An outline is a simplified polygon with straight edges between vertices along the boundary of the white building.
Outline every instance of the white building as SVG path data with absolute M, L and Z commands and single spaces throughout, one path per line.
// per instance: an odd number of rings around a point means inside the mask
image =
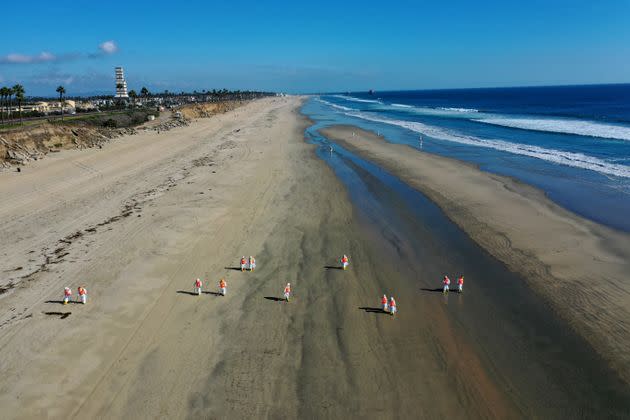
M 57 101 L 50 101 L 52 102 L 47 102 L 25 103 L 20 106 L 19 105 L 15 105 L 8 108 L 11 113 L 16 113 L 23 112 L 21 113 L 37 112 L 45 114 L 54 113 L 61 113 L 61 103 Z M 74 111 L 76 107 L 75 101 L 71 100 L 63 100 L 63 106 L 64 112 L 70 113 Z
M 115 98 L 128 98 L 127 85 L 126 81 L 124 77 L 124 72 L 122 67 L 115 67 L 116 87 L 116 93 Z

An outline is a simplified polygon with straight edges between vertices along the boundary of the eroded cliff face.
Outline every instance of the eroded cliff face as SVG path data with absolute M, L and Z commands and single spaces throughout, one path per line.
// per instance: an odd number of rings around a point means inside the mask
M 9 168 L 16 165 L 26 165 L 29 161 L 41 159 L 49 153 L 67 149 L 77 149 L 100 146 L 105 142 L 117 137 L 137 133 L 135 128 L 111 129 L 91 127 L 76 127 L 46 123 L 31 127 L 21 127 L 11 130 L 0 132 L 0 168 Z
M 183 117 L 192 119 L 195 118 L 202 118 L 209 117 L 215 114 L 227 112 L 241 106 L 247 102 L 243 101 L 224 101 L 226 102 L 210 103 L 202 103 L 183 106 L 180 110 Z
M 244 105 L 247 101 L 227 101 L 216 103 L 206 103 L 186 105 L 171 114 L 167 114 L 164 118 L 132 128 L 108 128 L 85 125 L 64 124 L 44 122 L 35 126 L 18 127 L 8 130 L 0 131 L 0 170 L 25 165 L 31 161 L 40 159 L 51 153 L 66 149 L 79 149 L 93 147 L 100 147 L 106 142 L 125 135 L 133 135 L 139 132 L 150 130 L 160 132 L 166 131 L 178 127 L 188 125 L 192 119 L 206 118 L 221 113 L 229 111 Z M 180 116 L 176 117 L 178 111 Z

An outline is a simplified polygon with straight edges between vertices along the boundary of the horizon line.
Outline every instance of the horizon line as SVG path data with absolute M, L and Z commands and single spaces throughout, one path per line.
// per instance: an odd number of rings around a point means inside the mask
M 628 82 L 596 83 L 557 84 L 529 85 L 496 86 L 463 87 L 439 88 L 427 88 L 405 89 L 372 89 L 375 92 L 407 92 L 430 91 L 464 90 L 497 89 L 509 89 L 532 88 L 566 87 L 612 86 L 617 86 L 630 85 L 630 81 Z M 367 93 L 371 89 L 367 90 L 351 90 L 331 91 L 309 92 L 298 93 L 295 95 L 318 95 L 327 94 L 350 93 Z
M 391 89 L 371 89 L 375 92 L 395 93 L 396 92 L 419 92 L 442 91 L 471 90 L 496 89 L 522 89 L 527 88 L 578 87 L 613 86 L 621 86 L 630 85 L 630 81 L 628 82 L 596 83 L 557 84 L 527 85 L 497 86 L 461 87 L 452 87 L 448 88 L 444 87 L 436 88 L 413 88 Z M 370 89 L 365 90 L 345 90 L 300 92 L 290 93 L 280 90 L 254 90 L 248 89 L 245 91 L 255 92 L 278 93 L 283 93 L 291 95 L 302 95 L 309 96 L 333 94 L 356 93 L 368 93 Z M 69 97 L 115 96 L 115 94 L 99 93 L 98 90 L 90 93 L 86 92 L 68 96 Z M 55 98 L 55 95 L 29 95 L 24 98 Z M 193 91 L 180 91 L 178 92 L 169 90 L 169 94 L 179 95 L 184 94 L 190 94 L 194 95 L 194 88 Z M 152 96 L 158 96 L 165 93 L 164 91 L 152 93 Z M 207 92 L 197 91 L 197 94 L 207 94 Z M 229 89 L 232 91 L 241 89 Z

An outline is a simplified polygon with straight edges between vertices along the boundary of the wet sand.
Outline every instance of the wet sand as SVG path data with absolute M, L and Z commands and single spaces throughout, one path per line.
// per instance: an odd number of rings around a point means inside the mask
M 411 147 L 389 143 L 381 137 L 354 127 L 337 126 L 323 129 L 322 133 L 357 154 L 379 165 L 437 203 L 447 216 L 487 251 L 523 277 L 524 281 L 545 299 L 563 319 L 599 352 L 626 382 L 630 383 L 630 358 L 625 350 L 630 344 L 630 332 L 627 320 L 630 313 L 630 286 L 625 275 L 630 268 L 630 236 L 583 219 L 558 206 L 545 197 L 540 191 L 509 178 L 483 172 L 471 165 L 450 159 L 425 153 Z
M 568 331 L 567 335 L 518 280 L 506 291 L 522 297 L 514 313 L 507 309 L 503 294 L 493 295 L 495 278 L 514 275 L 471 242 L 429 202 L 406 203 L 394 188 L 354 162 L 355 183 L 349 188 L 345 178 L 315 155 L 316 147 L 303 141 L 308 123 L 299 115 L 300 97 L 256 101 L 234 111 L 161 134 L 149 133 L 121 139 L 98 150 L 64 152 L 30 166 L 21 174 L 0 174 L 0 210 L 2 243 L 2 285 L 14 284 L 0 299 L 0 418 L 394 418 L 455 418 L 592 417 L 594 413 L 615 416 L 628 412 L 626 393 L 588 351 L 561 354 L 582 342 Z M 463 296 L 433 293 L 437 274 L 462 267 L 474 278 Z M 64 286 L 87 286 L 89 305 L 58 303 Z M 401 312 L 394 318 L 375 309 L 383 292 L 395 295 Z M 235 268 L 241 255 L 256 255 L 257 271 L 244 273 Z M 294 296 L 290 303 L 279 301 L 285 282 L 292 282 Z M 194 278 L 204 279 L 204 295 L 191 295 Z M 350 271 L 338 270 L 338 259 L 344 252 L 350 256 Z M 220 277 L 228 281 L 228 296 L 215 296 Z M 540 316 L 548 318 L 544 330 L 536 330 Z
M 429 332 L 420 341 L 434 344 L 433 350 L 438 349 L 455 384 L 449 393 L 456 398 L 467 398 L 466 388 L 459 381 L 462 375 L 473 375 L 478 386 L 492 384 L 512 405 L 515 417 L 572 418 L 589 418 L 605 416 L 623 418 L 628 411 L 629 388 L 597 354 L 586 341 L 573 332 L 540 297 L 531 290 L 520 276 L 507 270 L 505 266 L 479 247 L 434 204 L 421 194 L 375 165 L 337 147 L 334 155 L 329 157 L 325 151 L 320 154 L 332 165 L 348 187 L 362 225 L 372 233 L 371 246 L 378 252 L 370 258 L 389 268 L 389 275 L 383 283 L 384 290 L 396 290 L 405 307 L 412 306 L 414 320 Z M 465 272 L 467 280 L 462 296 L 454 292 L 442 297 L 440 279 L 445 272 L 452 276 Z M 472 365 L 477 367 L 476 373 L 467 369 Z M 445 339 L 450 336 L 456 339 L 455 343 Z

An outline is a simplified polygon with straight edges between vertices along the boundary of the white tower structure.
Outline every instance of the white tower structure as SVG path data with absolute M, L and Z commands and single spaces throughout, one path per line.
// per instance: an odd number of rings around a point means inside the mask
M 122 67 L 115 67 L 116 89 L 116 93 L 115 98 L 128 98 L 127 85 L 126 81 L 124 77 L 124 72 Z

